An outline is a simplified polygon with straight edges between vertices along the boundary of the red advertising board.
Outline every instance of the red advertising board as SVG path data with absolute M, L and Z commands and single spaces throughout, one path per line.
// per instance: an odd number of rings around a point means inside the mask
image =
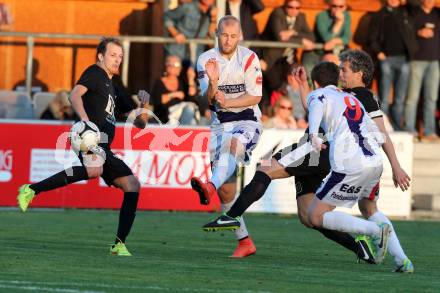
M 160 210 L 185 210 L 198 211 L 219 210 L 219 202 L 217 198 L 208 206 L 200 206 L 197 194 L 191 190 L 189 181 L 192 176 L 200 176 L 204 179 L 210 175 L 208 146 L 209 128 L 176 128 L 155 126 L 140 130 L 118 125 L 112 148 L 127 164 L 139 179 L 142 186 L 140 194 L 139 209 Z M 1 121 L 0 126 L 0 206 L 15 206 L 18 186 L 25 183 L 36 182 L 79 162 L 73 152 L 69 151 L 69 146 L 66 139 L 71 124 L 27 123 L 20 121 Z M 86 182 L 80 182 L 52 191 L 39 194 L 32 203 L 32 207 L 110 208 L 120 208 L 123 194 L 121 190 L 108 186 L 100 179 L 94 179 Z

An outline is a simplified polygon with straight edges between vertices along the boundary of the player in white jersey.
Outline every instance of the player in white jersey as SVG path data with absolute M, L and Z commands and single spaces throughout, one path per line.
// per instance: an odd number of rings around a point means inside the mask
M 238 162 L 245 163 L 249 161 L 251 152 L 255 147 L 262 132 L 262 126 L 260 120 L 261 113 L 258 107 L 262 94 L 262 74 L 258 57 L 253 51 L 238 45 L 241 35 L 241 26 L 239 20 L 232 16 L 228 15 L 220 19 L 217 30 L 218 46 L 202 54 L 199 58 L 197 64 L 198 77 L 202 94 L 208 99 L 212 115 L 210 148 L 212 172 L 212 176 L 209 182 L 203 182 L 197 177 L 192 178 L 191 183 L 192 187 L 199 195 L 201 204 L 209 204 L 211 198 L 217 194 L 220 198 L 222 210 L 227 212 L 234 202 L 236 190 L 236 179 L 235 174 Z M 244 257 L 256 253 L 256 248 L 248 234 L 244 221 L 242 220 L 240 227 L 235 233 L 239 243 L 232 257 Z
M 321 62 L 312 71 L 311 77 L 314 84 L 318 89 L 310 93 L 307 98 L 307 106 L 309 114 L 309 131 L 313 149 L 317 152 L 326 147 L 319 132 L 319 126 L 325 131 L 325 139 L 329 141 L 330 148 L 329 152 L 331 170 L 318 189 L 310 206 L 308 215 L 310 223 L 314 226 L 356 234 L 363 234 L 371 236 L 376 246 L 376 263 L 382 262 L 387 250 L 388 239 L 391 232 L 391 226 L 387 223 L 378 223 L 358 218 L 343 212 L 333 211 L 337 207 L 352 207 L 359 199 L 371 197 L 376 192 L 383 168 L 380 146 L 383 142 L 383 137 L 376 125 L 367 114 L 361 103 L 352 95 L 341 91 L 335 86 L 338 82 L 339 68 L 332 62 Z

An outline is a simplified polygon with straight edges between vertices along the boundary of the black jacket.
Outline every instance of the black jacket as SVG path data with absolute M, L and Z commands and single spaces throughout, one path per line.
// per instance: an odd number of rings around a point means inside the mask
M 262 34 L 262 39 L 272 41 L 281 41 L 279 35 L 280 31 L 288 29 L 288 24 L 286 18 L 286 14 L 282 6 L 274 9 L 270 15 L 268 21 L 264 30 Z M 302 45 L 302 39 L 305 38 L 313 41 L 315 40 L 314 35 L 312 31 L 306 22 L 306 18 L 304 13 L 300 13 L 297 17 L 294 25 L 294 29 L 299 35 L 294 36 L 289 39 L 289 42 L 293 42 Z M 278 59 L 282 56 L 285 49 L 275 48 L 265 48 L 263 53 L 264 59 L 268 65 L 269 69 L 275 62 Z
M 386 6 L 372 15 L 369 39 L 369 51 L 375 56 L 384 49 L 383 44 L 384 41 L 387 37 L 384 32 L 384 23 L 386 17 L 394 17 L 398 25 L 398 31 L 395 33 L 399 33 L 406 47 L 407 57 L 411 59 L 414 55 L 418 48 L 418 45 L 414 28 L 414 21 L 412 13 L 412 7 L 408 5 L 407 6 L 403 6 L 394 9 L 393 13 L 388 13 Z
M 265 7 L 261 0 L 242 0 L 240 7 L 240 18 L 244 40 L 253 40 L 258 39 L 258 31 L 256 23 L 254 19 L 253 20 L 253 15 L 262 11 Z M 229 1 L 226 1 L 226 15 L 231 14 L 229 6 Z

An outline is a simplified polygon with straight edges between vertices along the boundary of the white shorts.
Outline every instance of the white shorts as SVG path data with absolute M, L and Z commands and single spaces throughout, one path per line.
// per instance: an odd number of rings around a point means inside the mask
M 333 206 L 350 208 L 362 198 L 367 198 L 373 201 L 376 201 L 379 193 L 379 183 L 383 168 L 381 164 L 380 166 L 363 168 L 362 172 L 351 174 L 345 174 L 331 171 L 322 182 L 321 185 L 316 192 L 316 197 L 317 197 L 324 202 Z
M 234 138 L 241 142 L 245 149 L 244 155 L 236 159 L 242 163 L 247 164 L 250 160 L 252 151 L 258 142 L 262 132 L 262 125 L 258 122 L 246 120 L 246 121 L 229 122 L 211 126 L 210 153 L 212 167 L 219 161 L 221 155 L 227 152 L 230 152 L 230 147 L 231 139 Z

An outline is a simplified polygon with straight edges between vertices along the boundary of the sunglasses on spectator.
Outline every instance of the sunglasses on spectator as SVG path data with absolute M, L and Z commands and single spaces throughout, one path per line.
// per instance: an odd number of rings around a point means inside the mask
M 289 110 L 289 111 L 292 110 L 292 106 L 286 106 L 280 105 L 280 109 Z
M 166 63 L 166 66 L 170 66 L 173 67 L 178 68 L 182 66 L 180 62 L 169 62 L 171 63 Z
M 302 7 L 298 6 L 292 6 L 288 5 L 287 4 L 286 9 L 293 9 L 298 10 Z
M 336 5 L 332 4 L 331 7 L 333 8 L 337 8 L 341 9 L 345 8 L 345 5 Z

